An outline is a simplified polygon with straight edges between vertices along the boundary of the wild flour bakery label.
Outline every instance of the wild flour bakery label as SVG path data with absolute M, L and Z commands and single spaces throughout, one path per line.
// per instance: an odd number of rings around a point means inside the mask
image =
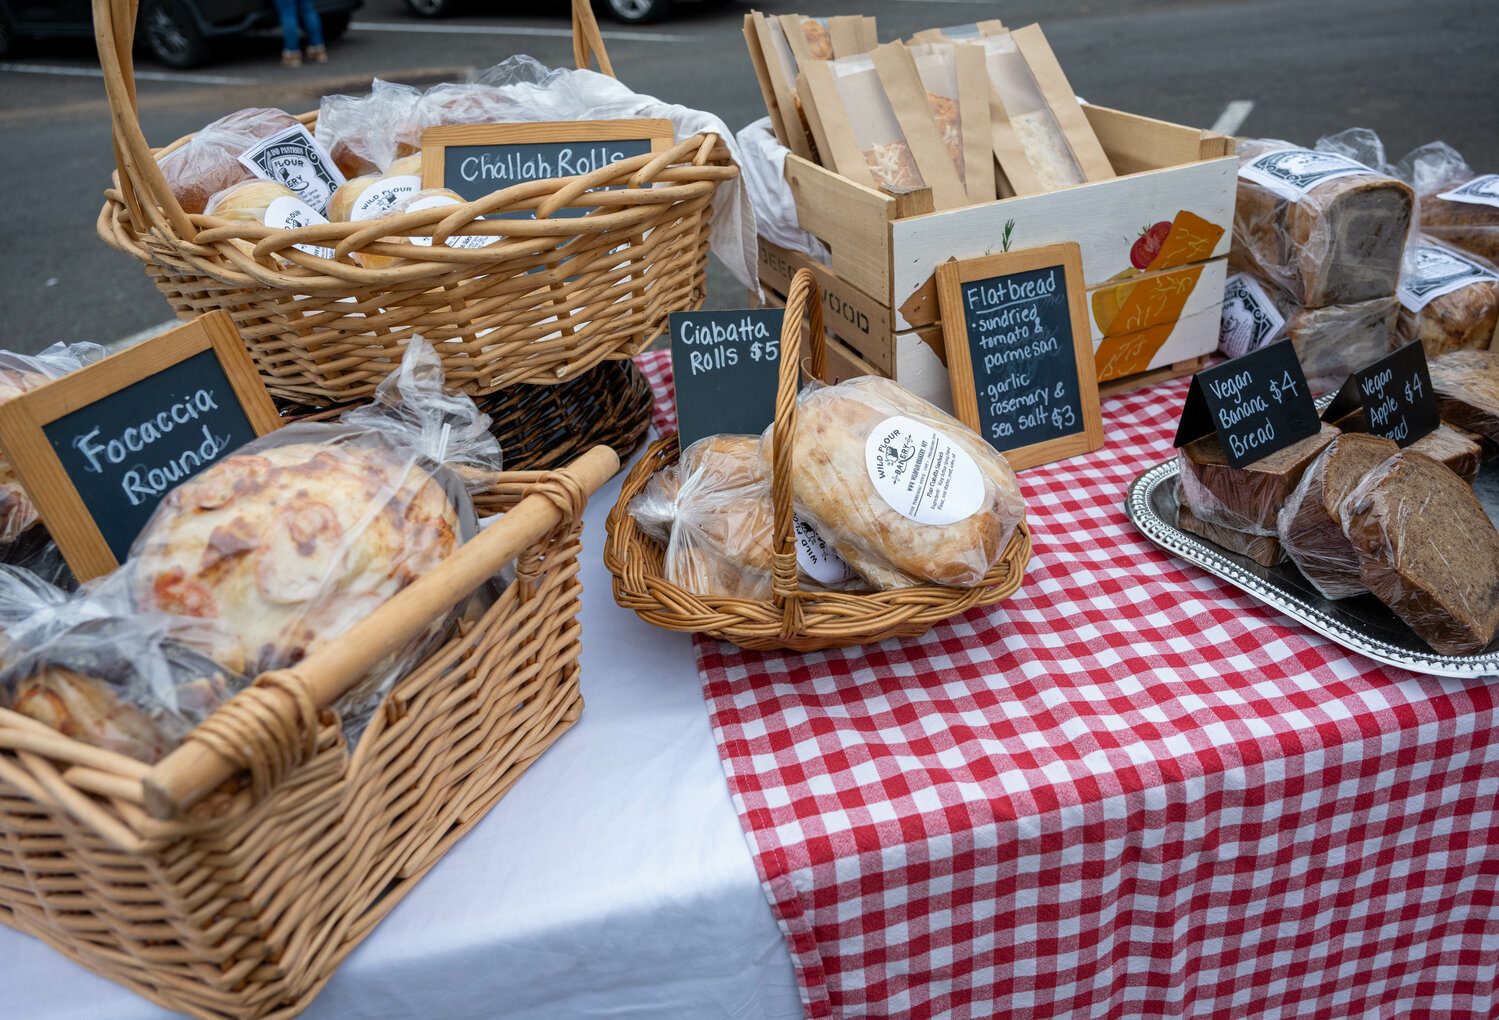
M 909 519 L 921 524 L 946 525 L 964 520 L 976 512 L 984 502 L 985 486 L 977 465 L 969 455 L 930 426 L 898 414 L 883 420 L 870 432 L 866 442 L 866 467 L 877 494 L 895 510 Z
M 265 225 L 277 229 L 296 229 L 316 224 L 326 224 L 329 220 L 301 200 L 290 196 L 282 196 L 275 199 L 267 206 L 265 216 Z M 330 247 L 299 243 L 292 246 L 306 253 L 326 259 L 333 259 L 336 251 Z
M 347 181 L 327 153 L 314 139 L 304 126 L 297 124 L 265 139 L 240 155 L 240 162 L 259 177 L 282 184 L 320 214 L 327 209 L 332 193 Z
M 1473 179 L 1451 190 L 1438 194 L 1438 198 L 1451 201 L 1473 204 L 1486 205 L 1499 208 L 1499 174 L 1488 174 Z
M 419 190 L 421 186 L 420 178 L 415 175 L 399 175 L 383 179 L 369 186 L 354 203 L 350 215 L 350 221 L 362 221 L 385 217 L 398 202 Z
M 798 565 L 802 571 L 815 580 L 826 585 L 840 584 L 852 579 L 856 575 L 844 559 L 833 549 L 813 526 L 793 513 L 793 531 Z
M 1402 305 L 1412 312 L 1418 312 L 1435 298 L 1481 281 L 1499 282 L 1499 276 L 1479 263 L 1447 248 L 1431 245 L 1419 245 L 1406 273 L 1402 274 L 1397 293 Z
M 1219 348 L 1230 357 L 1239 357 L 1263 346 L 1279 333 L 1285 320 L 1263 288 L 1248 274 L 1235 274 L 1227 279 L 1220 326 Z
M 1288 199 L 1297 200 L 1322 183 L 1345 176 L 1373 173 L 1367 166 L 1337 154 L 1304 149 L 1287 149 L 1264 154 L 1241 166 L 1238 173 L 1240 177 L 1258 184 Z

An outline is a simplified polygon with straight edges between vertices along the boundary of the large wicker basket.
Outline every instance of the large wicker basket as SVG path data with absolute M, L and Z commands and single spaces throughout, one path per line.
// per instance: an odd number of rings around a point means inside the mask
M 665 328 L 670 311 L 699 307 L 704 295 L 711 203 L 718 185 L 739 172 L 717 135 L 695 135 L 665 151 L 624 159 L 587 175 L 518 184 L 470 203 L 433 209 L 370 223 L 341 223 L 282 230 L 184 212 L 169 187 L 138 123 L 131 55 L 137 0 L 93 0 L 96 33 L 110 108 L 118 169 L 96 226 L 106 243 L 137 258 L 184 321 L 218 307 L 230 312 L 272 394 L 313 404 L 346 403 L 368 394 L 400 362 L 400 348 L 412 334 L 422 335 L 442 353 L 448 385 L 478 395 L 516 383 L 557 383 L 604 360 L 634 355 Z M 574 51 L 581 68 L 597 53 L 602 71 L 611 71 L 587 0 L 574 0 Z M 503 239 L 482 248 L 453 248 L 441 243 L 451 235 L 487 234 Z M 400 258 L 384 268 L 363 268 L 351 256 L 357 252 Z M 291 246 L 301 243 L 335 248 L 335 259 L 323 259 Z M 382 237 L 432 235 L 431 246 L 382 241 Z M 594 210 L 577 217 L 557 215 L 568 208 Z M 502 218 L 517 211 L 533 211 L 535 218 Z M 311 128 L 316 114 L 300 118 Z
M 579 717 L 579 518 L 588 494 L 618 468 L 613 452 L 601 446 L 557 474 L 509 473 L 497 476 L 489 503 L 506 515 L 351 630 L 290 670 L 266 675 L 221 708 L 155 768 L 73 740 L 16 713 L 0 709 L 0 921 L 38 937 L 83 965 L 171 1009 L 206 1018 L 293 1017 L 304 1009 L 347 955 L 456 841 L 475 824 L 547 747 Z M 513 558 L 517 576 L 483 617 L 431 652 L 385 699 L 355 748 L 347 748 L 335 715 L 319 710 L 382 655 L 455 604 Z
M 640 529 L 627 507 L 655 473 L 677 460 L 680 451 L 674 433 L 652 444 L 624 481 L 622 491 L 608 518 L 604 562 L 613 575 L 613 594 L 619 605 L 633 610 L 649 623 L 673 630 L 703 633 L 748 649 L 809 651 L 870 643 L 894 637 L 917 637 L 940 621 L 976 606 L 1000 602 L 1018 589 L 1031 554 L 1029 527 L 1021 521 L 998 561 L 979 584 L 968 589 L 926 585 L 868 593 L 805 591 L 798 586 L 790 487 L 792 440 L 796 430 L 796 401 L 802 369 L 800 362 L 804 321 L 810 318 L 811 374 L 826 379 L 822 307 L 818 284 L 810 270 L 802 269 L 793 278 L 787 298 L 781 345 L 782 354 L 772 442 L 774 534 L 772 600 L 763 601 L 705 596 L 684 590 L 666 580 L 663 571 L 663 548 Z

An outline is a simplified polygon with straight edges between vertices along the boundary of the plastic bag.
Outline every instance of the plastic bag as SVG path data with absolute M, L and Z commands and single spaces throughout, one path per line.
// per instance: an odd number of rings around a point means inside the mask
M 976 586 L 999 559 L 1026 510 L 1014 473 L 1001 455 L 965 425 L 890 380 L 867 375 L 830 386 L 810 385 L 798 396 L 798 420 L 791 462 L 795 509 L 857 573 L 881 590 L 928 582 L 953 586 Z M 771 463 L 773 425 L 761 438 L 761 461 Z
M 28 356 L 0 350 L 0 403 L 36 388 L 86 365 L 101 360 L 107 352 L 101 345 L 86 342 L 71 344 L 55 343 L 36 355 Z M 16 543 L 23 533 L 40 522 L 38 512 L 7 459 L 0 454 L 0 544 Z
M 1499 321 L 1499 270 L 1485 259 L 1423 234 L 1412 259 L 1408 259 L 1400 282 L 1397 332 L 1400 344 L 1420 340 L 1428 357 L 1462 349 L 1488 349 L 1494 340 Z
M 255 174 L 238 160 L 239 155 L 260 140 L 298 123 L 296 118 L 282 110 L 271 108 L 248 108 L 230 114 L 203 127 L 182 146 L 158 158 L 158 163 L 172 192 L 186 213 L 202 213 L 212 196 L 236 183 L 254 178 Z
M 1232 253 L 1235 266 L 1248 268 L 1285 290 L 1300 305 L 1311 308 L 1354 303 L 1394 295 L 1414 213 L 1415 195 L 1410 187 L 1339 152 L 1303 149 L 1281 140 L 1253 139 L 1238 145 L 1239 170 Z
M 351 178 L 372 173 L 382 173 L 397 160 L 420 152 L 422 127 L 416 110 L 422 93 L 415 87 L 374 78 L 367 96 L 328 95 L 322 98 L 314 137 L 329 153 L 342 173 Z
M 1429 360 L 1430 377 L 1443 421 L 1473 433 L 1492 443 L 1499 443 L 1499 351 L 1464 350 L 1440 355 Z
M 1200 536 L 1229 551 L 1246 557 L 1263 566 L 1274 566 L 1287 559 L 1279 538 L 1273 535 L 1262 535 L 1239 531 L 1202 520 L 1193 511 L 1189 503 L 1178 487 L 1178 515 L 1177 526 L 1182 531 Z
M 1186 444 L 1177 451 L 1181 490 L 1196 515 L 1203 521 L 1240 531 L 1263 535 L 1277 534 L 1277 515 L 1311 463 L 1339 433 L 1335 427 L 1324 423 L 1318 433 L 1240 468 L 1231 467 L 1216 433 Z
M 382 383 L 373 405 L 348 412 L 342 422 L 293 424 L 250 443 L 169 493 L 135 542 L 126 566 L 137 605 L 220 622 L 225 637 L 211 653 L 224 667 L 249 674 L 290 666 L 338 636 L 452 553 L 478 530 L 469 491 L 483 487 L 483 471 L 499 469 L 499 445 L 487 431 L 489 421 L 466 396 L 444 394 L 441 365 L 429 344 L 413 338 L 398 372 Z M 356 732 L 388 688 L 448 626 L 448 619 L 437 619 L 413 642 L 376 668 L 334 706 Z
M 0 624 L 4 629 L 3 670 L 0 674 L 0 701 L 12 710 L 42 722 L 68 736 L 152 764 L 173 749 L 220 704 L 248 682 L 207 658 L 203 651 L 222 639 L 211 622 L 133 610 L 116 573 L 88 591 L 69 596 L 25 570 L 0 566 Z
M 1399 446 L 1392 440 L 1370 435 L 1347 434 L 1336 437 L 1304 474 L 1278 515 L 1277 532 L 1285 552 L 1324 598 L 1339 599 L 1367 592 L 1359 572 L 1359 559 L 1342 527 L 1341 504 L 1367 473 L 1398 452 Z
M 1397 174 L 1414 187 L 1420 203 L 1420 224 L 1422 233 L 1499 263 L 1499 174 L 1478 175 L 1450 145 L 1433 141 L 1408 153 L 1398 164 Z
M 1451 655 L 1473 654 L 1489 648 L 1499 630 L 1499 533 L 1471 488 L 1444 466 L 1423 454 L 1406 449 L 1395 454 L 1367 474 L 1342 504 L 1340 521 L 1359 558 L 1361 577 L 1367 588 L 1438 652 Z

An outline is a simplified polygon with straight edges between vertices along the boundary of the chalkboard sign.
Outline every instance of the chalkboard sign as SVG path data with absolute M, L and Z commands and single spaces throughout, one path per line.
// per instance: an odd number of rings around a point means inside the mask
M 1092 347 L 1087 325 L 1079 245 L 1069 242 L 979 258 L 947 261 L 936 268 L 936 283 L 955 410 L 958 417 L 996 447 L 1017 470 L 1085 453 L 1104 445 Z
M 1361 408 L 1368 432 L 1396 441 L 1402 449 L 1440 427 L 1440 412 L 1432 387 L 1425 352 L 1419 340 L 1406 345 L 1350 376 L 1322 416 L 1323 421 L 1336 422 Z
M 0 445 L 74 573 L 83 580 L 109 572 L 125 559 L 132 543 L 166 492 L 252 439 L 279 426 L 278 415 L 227 312 L 217 311 L 0 404 Z
M 672 360 L 680 445 L 683 449 L 703 437 L 716 434 L 759 434 L 773 421 L 780 366 L 780 346 L 784 309 L 672 312 L 669 317 Z
M 619 160 L 666 149 L 673 143 L 674 129 L 669 119 L 641 119 L 511 124 L 458 125 L 428 128 L 422 135 L 423 188 L 446 187 L 470 202 L 511 186 L 532 181 L 587 174 Z M 575 207 L 559 210 L 556 216 L 581 216 L 589 210 Z
M 1195 374 L 1186 399 L 1175 441 L 1177 447 L 1216 432 L 1231 467 L 1243 467 L 1319 432 L 1321 423 L 1292 342 L 1287 338 Z

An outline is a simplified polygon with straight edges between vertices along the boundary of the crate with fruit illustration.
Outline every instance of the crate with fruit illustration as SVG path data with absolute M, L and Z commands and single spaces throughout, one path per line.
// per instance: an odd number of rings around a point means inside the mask
M 941 330 L 933 276 L 939 262 L 1072 240 L 1080 244 L 1098 377 L 1107 393 L 1198 368 L 1216 346 L 1232 224 L 1237 166 L 1231 138 L 1214 133 L 1087 104 L 1084 110 L 1118 177 L 935 213 L 919 192 L 876 191 L 793 155 L 785 169 L 802 227 L 829 245 L 831 268 L 760 239 L 760 277 L 772 300 L 783 294 L 796 268 L 811 267 L 823 285 L 825 322 L 834 342 L 829 350 L 830 370 L 838 376 L 873 372 L 896 378 L 929 399 L 949 404 Z

